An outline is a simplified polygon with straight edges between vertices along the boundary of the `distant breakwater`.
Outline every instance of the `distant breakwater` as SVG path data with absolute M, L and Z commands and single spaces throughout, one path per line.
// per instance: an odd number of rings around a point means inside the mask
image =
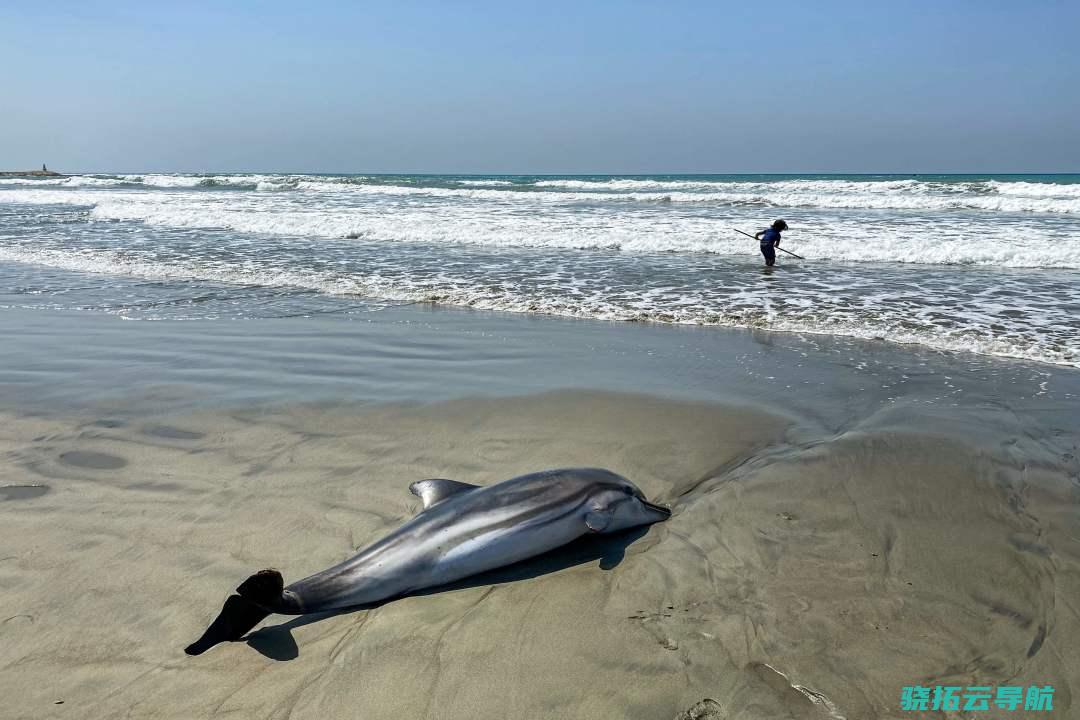
M 28 171 L 0 171 L 0 177 L 64 177 L 63 174 L 48 170 L 32 170 Z

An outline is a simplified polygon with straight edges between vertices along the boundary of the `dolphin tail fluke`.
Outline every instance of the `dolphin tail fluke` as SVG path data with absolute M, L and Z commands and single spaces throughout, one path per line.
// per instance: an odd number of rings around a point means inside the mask
M 266 608 L 280 604 L 283 587 L 283 578 L 277 570 L 263 570 L 245 580 L 237 589 L 237 593 L 228 598 L 218 616 L 198 640 L 184 649 L 188 655 L 199 655 L 219 643 L 239 640 L 272 612 Z
M 232 595 L 226 601 L 219 615 L 198 640 L 185 648 L 187 655 L 199 655 L 219 643 L 239 640 L 271 613 L 238 595 Z

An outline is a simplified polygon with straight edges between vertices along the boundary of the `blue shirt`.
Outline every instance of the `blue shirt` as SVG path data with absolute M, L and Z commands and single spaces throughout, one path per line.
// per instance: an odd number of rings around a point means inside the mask
M 767 246 L 771 247 L 778 243 L 781 239 L 781 232 L 771 227 L 766 229 L 760 239 L 760 244 L 763 246 Z

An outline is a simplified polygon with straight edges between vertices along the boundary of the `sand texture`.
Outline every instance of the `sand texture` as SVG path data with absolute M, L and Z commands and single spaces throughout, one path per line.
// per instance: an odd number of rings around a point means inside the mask
M 561 392 L 520 398 L 456 401 L 430 406 L 371 406 L 206 412 L 142 420 L 96 417 L 38 418 L 6 415 L 0 436 L 0 689 L 4 718 L 585 718 L 862 719 L 915 717 L 898 707 L 903 685 L 1055 685 L 1055 717 L 1068 717 L 1080 676 L 1080 522 L 1077 484 L 1033 442 L 982 444 L 886 420 L 821 438 L 791 431 L 791 420 L 750 410 L 605 393 Z M 321 617 L 271 617 L 244 641 L 220 645 L 196 658 L 181 649 L 200 635 L 234 587 L 255 570 L 276 566 L 290 582 L 334 564 L 411 517 L 421 506 L 406 488 L 412 480 L 442 476 L 484 485 L 545 467 L 602 466 L 623 474 L 675 512 L 671 520 L 632 537 L 586 543 L 449 590 L 396 600 L 376 609 Z

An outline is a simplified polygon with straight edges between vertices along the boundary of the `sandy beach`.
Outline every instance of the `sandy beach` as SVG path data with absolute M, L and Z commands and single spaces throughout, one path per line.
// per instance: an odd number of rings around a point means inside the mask
M 168 378 L 151 393 L 136 381 L 76 406 L 46 394 L 35 403 L 18 351 L 7 351 L 0 498 L 0 690 L 11 718 L 371 717 L 748 718 L 901 718 L 900 689 L 908 685 L 1053 685 L 1055 717 L 1069 717 L 1078 680 L 1080 549 L 1071 371 L 1056 371 L 1044 396 L 1021 384 L 1004 404 L 979 361 L 888 353 L 893 367 L 923 370 L 925 385 L 866 389 L 854 404 L 814 388 L 840 374 L 866 388 L 868 377 L 847 364 L 881 361 L 870 345 L 809 351 L 795 336 L 737 333 L 689 335 L 670 329 L 405 311 L 364 325 L 330 317 L 308 328 L 330 338 L 348 334 L 362 356 L 408 324 L 412 346 L 435 343 L 448 328 L 487 328 L 488 340 L 468 339 L 478 360 L 501 348 L 509 365 L 488 370 L 488 398 L 463 380 L 456 397 L 398 401 L 387 378 L 314 403 L 273 393 L 256 402 L 258 382 L 227 373 L 229 346 L 220 336 L 203 339 L 221 353 L 181 372 L 197 374 L 215 365 L 239 394 L 215 397 Z M 415 479 L 443 476 L 485 485 L 539 468 L 601 465 L 623 474 L 675 513 L 666 524 L 604 541 L 584 541 L 538 560 L 369 610 L 329 616 L 271 617 L 245 639 L 191 659 L 181 650 L 204 630 L 230 591 L 254 570 L 275 566 L 291 581 L 338 562 L 405 521 L 421 508 L 406 486 Z M 34 323 L 23 350 L 69 330 L 68 383 L 95 383 L 98 363 L 121 365 L 136 379 L 175 332 L 197 337 L 201 329 L 103 318 L 70 325 L 71 317 L 7 313 L 6 324 Z M 713 386 L 696 401 L 677 396 L 620 353 L 619 338 L 639 347 L 719 343 L 735 356 L 759 348 L 801 355 L 786 378 L 804 390 L 754 389 L 755 362 L 716 374 L 698 361 L 671 370 L 682 387 Z M 577 377 L 511 394 L 512 379 L 530 376 L 516 349 L 533 349 L 535 368 L 546 364 L 543 348 L 570 335 L 590 344 L 597 364 L 650 392 L 596 386 L 586 362 Z M 926 391 L 959 361 L 980 369 L 953 382 L 963 393 L 944 402 Z M 411 370 L 455 384 L 457 371 L 428 359 Z M 295 343 L 294 324 L 263 324 L 257 333 Z M 1034 371 L 1018 364 L 997 370 L 1017 382 Z M 121 336 L 143 349 L 142 361 L 125 356 Z M 239 330 L 231 349 L 250 348 Z M 321 357 L 314 341 L 303 351 Z

